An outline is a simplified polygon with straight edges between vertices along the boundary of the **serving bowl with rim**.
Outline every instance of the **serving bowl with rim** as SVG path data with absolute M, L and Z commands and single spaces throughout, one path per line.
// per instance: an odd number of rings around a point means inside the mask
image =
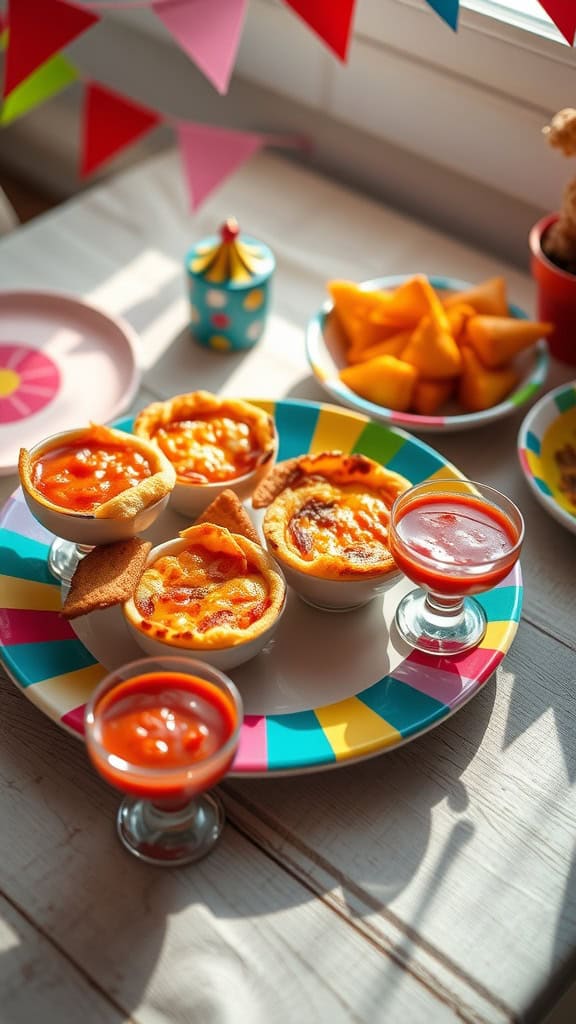
M 193 519 L 226 489 L 232 489 L 242 501 L 247 499 L 273 465 L 278 452 L 278 436 L 273 418 L 255 403 L 242 399 L 220 397 L 204 390 L 177 395 L 168 400 L 151 403 L 136 416 L 133 426 L 134 433 L 158 446 L 171 461 L 176 471 L 176 481 L 171 493 L 170 504 L 173 509 L 183 515 Z M 254 464 L 247 472 L 234 473 L 227 469 L 221 479 L 196 482 L 192 477 L 188 464 L 190 460 L 198 461 L 229 457 L 233 462 L 238 449 L 247 439 L 233 435 L 226 439 L 226 419 L 231 432 L 235 423 L 248 430 L 251 439 L 258 449 Z M 197 437 L 194 428 L 195 420 L 199 423 L 212 418 L 219 420 L 220 440 Z M 169 436 L 172 427 L 183 426 L 182 438 Z M 214 472 L 220 474 L 223 470 L 216 467 Z
M 362 454 L 331 450 L 301 456 L 280 464 L 253 498 L 254 508 L 265 508 L 261 529 L 268 550 L 280 566 L 289 585 L 305 602 L 323 610 L 344 611 L 359 607 L 386 591 L 399 575 L 387 544 L 388 512 L 396 496 L 410 486 L 409 480 Z
M 279 551 L 268 548 L 281 569 L 288 585 L 305 603 L 321 611 L 338 612 L 347 612 L 364 606 L 378 596 L 386 593 L 402 576 L 399 570 L 392 570 L 363 579 L 327 579 L 304 572 L 287 563 Z
M 518 436 L 517 449 L 520 465 L 531 492 L 548 514 L 569 531 L 576 533 L 576 489 L 572 483 L 572 500 L 570 496 L 570 489 L 563 481 L 563 472 L 572 482 L 576 474 L 576 380 L 560 385 L 547 393 L 531 408 L 522 422 Z
M 122 606 L 124 620 L 132 637 L 146 654 L 156 656 L 171 654 L 197 658 L 220 670 L 227 671 L 255 657 L 271 640 L 285 611 L 287 594 L 286 581 L 277 564 L 266 550 L 248 539 L 234 534 L 233 539 L 265 579 L 271 603 L 259 618 L 246 630 L 235 624 L 223 634 L 219 631 L 209 630 L 204 633 L 190 627 L 189 622 L 175 626 L 167 619 L 152 622 L 142 611 L 147 585 L 146 572 L 162 559 L 177 558 L 190 547 L 200 527 L 192 527 L 179 537 L 171 539 L 152 548 L 148 554 L 140 584 L 144 590 L 131 596 Z M 190 599 L 201 601 L 203 596 L 199 594 Z
M 333 312 L 333 303 L 328 299 L 307 323 L 305 342 L 307 358 L 311 369 L 318 382 L 331 397 L 340 403 L 366 415 L 373 419 L 401 427 L 410 431 L 435 433 L 462 431 L 482 426 L 512 414 L 535 397 L 545 382 L 549 367 L 549 353 L 547 341 L 543 339 L 514 359 L 520 376 L 518 384 L 504 400 L 489 408 L 478 412 L 467 412 L 455 401 L 447 402 L 442 415 L 422 415 L 400 412 L 368 401 L 350 389 L 339 377 L 339 371 L 347 365 L 345 356 L 346 340 L 344 332 Z M 446 294 L 468 290 L 473 287 L 470 283 L 456 278 L 434 275 L 426 275 L 433 288 Z M 359 287 L 368 291 L 394 289 L 415 275 L 402 274 L 375 278 L 361 283 Z M 527 314 L 519 307 L 509 303 L 509 316 L 528 320 Z
M 152 473 L 135 488 L 130 488 L 132 501 L 130 509 L 127 502 L 107 501 L 92 511 L 86 512 L 67 509 L 48 500 L 34 485 L 31 470 L 43 456 L 91 438 L 92 427 L 62 431 L 42 439 L 29 449 L 21 450 L 19 464 L 20 477 L 24 498 L 32 514 L 44 527 L 57 536 L 80 544 L 93 546 L 127 539 L 141 533 L 153 524 L 168 502 L 175 477 L 174 471 L 168 461 L 153 445 L 127 432 L 106 427 L 106 432 L 116 444 L 142 454 L 149 463 Z

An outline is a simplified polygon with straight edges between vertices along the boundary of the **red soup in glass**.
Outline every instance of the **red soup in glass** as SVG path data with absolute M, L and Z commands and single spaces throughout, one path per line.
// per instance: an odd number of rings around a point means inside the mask
M 486 631 L 487 621 L 484 610 L 474 597 L 496 586 L 504 580 L 518 560 L 524 533 L 524 526 L 521 512 L 510 499 L 489 485 L 456 478 L 426 480 L 402 493 L 392 505 L 389 528 L 389 546 L 397 565 L 418 587 L 399 601 L 394 620 L 401 637 L 413 647 L 431 654 L 452 655 L 462 653 L 480 642 Z
M 177 672 L 157 671 L 123 680 L 101 697 L 94 709 L 96 724 L 94 742 L 89 745 L 89 754 L 102 777 L 118 789 L 158 802 L 188 799 L 191 794 L 214 786 L 230 766 L 234 753 L 229 744 L 239 725 L 235 703 L 226 693 L 206 679 Z
M 414 582 L 433 591 L 463 596 L 480 593 L 495 586 L 503 580 L 516 560 L 516 548 L 521 530 L 501 509 L 474 495 L 461 493 L 449 496 L 438 494 L 427 494 L 415 499 L 401 511 L 396 522 L 396 533 L 401 543 L 391 543 L 392 552 L 398 566 Z

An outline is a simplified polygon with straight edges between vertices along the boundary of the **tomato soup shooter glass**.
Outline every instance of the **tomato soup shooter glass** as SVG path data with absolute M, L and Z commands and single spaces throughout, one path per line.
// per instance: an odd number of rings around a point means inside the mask
M 395 622 L 400 635 L 408 644 L 422 651 L 439 655 L 455 655 L 474 647 L 482 640 L 486 630 L 486 616 L 481 606 L 472 596 L 485 592 L 501 582 L 517 562 L 524 537 L 524 523 L 520 511 L 512 501 L 493 487 L 477 482 L 453 478 L 427 481 L 413 487 L 401 494 L 392 505 L 389 532 L 390 549 L 398 566 L 419 588 L 408 593 L 401 601 L 396 611 Z
M 229 770 L 237 749 L 243 716 L 241 697 L 233 682 L 223 673 L 200 661 L 179 657 L 150 657 L 131 662 L 111 672 L 99 684 L 85 708 L 85 733 L 88 755 L 97 770 L 106 781 L 126 794 L 117 814 L 117 831 L 124 846 L 138 858 L 152 864 L 172 866 L 194 862 L 209 853 L 222 833 L 225 813 L 219 797 L 209 791 Z

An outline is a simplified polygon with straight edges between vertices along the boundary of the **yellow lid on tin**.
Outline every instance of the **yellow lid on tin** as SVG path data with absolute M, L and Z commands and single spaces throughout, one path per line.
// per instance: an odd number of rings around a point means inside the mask
M 252 240 L 240 238 L 240 229 L 236 218 L 230 216 L 221 227 L 219 240 L 209 239 L 198 245 L 188 264 L 189 271 L 213 284 L 222 284 L 229 282 L 234 285 L 243 285 L 259 277 L 269 269 L 270 258 L 268 248 Z

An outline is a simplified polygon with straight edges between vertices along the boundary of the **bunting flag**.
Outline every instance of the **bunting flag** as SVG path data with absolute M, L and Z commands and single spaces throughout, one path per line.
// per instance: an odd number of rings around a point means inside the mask
M 352 24 L 354 9 L 356 0 L 328 0 L 324 4 L 316 0 L 286 0 L 287 5 L 293 9 L 342 61 L 346 60 Z
M 571 47 L 574 43 L 576 32 L 576 5 L 574 0 L 539 0 L 540 5 L 546 12 L 567 41 Z
M 458 26 L 459 4 L 459 0 L 425 0 L 433 9 L 454 31 L 457 31 Z
M 246 14 L 247 0 L 165 0 L 152 3 L 152 9 L 180 46 L 221 94 L 226 94 L 234 65 Z
M 266 143 L 266 136 L 260 133 L 242 132 L 205 124 L 179 121 L 175 125 L 192 209 L 197 209 L 212 191 L 227 177 Z
M 60 0 L 9 0 L 7 20 L 10 34 L 6 57 L 4 97 L 8 96 L 13 90 L 50 57 L 99 21 L 99 16 L 90 12 L 85 8 Z
M 82 149 L 80 171 L 81 177 L 86 177 L 113 158 L 119 151 L 143 136 L 164 121 L 158 113 L 131 100 L 98 83 L 92 82 L 86 86 L 84 109 Z
M 73 82 L 79 80 L 80 76 L 76 68 L 61 54 L 57 54 L 42 65 L 13 90 L 3 103 L 0 109 L 0 126 L 5 126 L 14 121 L 57 94 Z

